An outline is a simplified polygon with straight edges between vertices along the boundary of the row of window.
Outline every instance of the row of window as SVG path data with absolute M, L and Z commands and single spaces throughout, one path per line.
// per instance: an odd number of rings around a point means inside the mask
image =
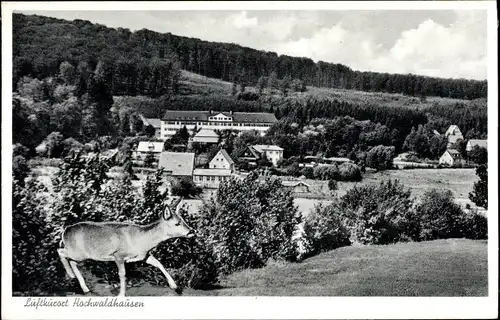
M 261 127 L 270 127 L 271 125 L 272 124 L 251 123 L 236 123 L 216 122 L 212 122 L 208 124 L 205 122 L 180 121 L 179 121 L 166 121 L 163 123 L 170 125 L 194 125 L 201 126 L 205 125 L 214 126 L 240 126 Z
M 227 176 L 220 176 L 222 177 L 216 176 L 199 176 L 195 175 L 193 178 L 194 181 L 214 181 L 216 182 L 229 180 L 229 177 Z

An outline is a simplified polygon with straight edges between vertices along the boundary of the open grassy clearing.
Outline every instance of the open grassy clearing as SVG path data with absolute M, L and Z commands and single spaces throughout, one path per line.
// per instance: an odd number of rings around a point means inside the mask
M 415 243 L 403 243 L 381 246 L 355 246 L 339 248 L 308 259 L 300 263 L 272 263 L 264 268 L 240 271 L 221 279 L 217 289 L 209 290 L 186 289 L 183 295 L 194 296 L 488 296 L 487 249 L 487 241 L 481 240 L 449 239 Z M 149 284 L 143 284 L 127 289 L 128 296 L 166 296 L 175 295 L 170 289 Z M 118 289 L 98 282 L 94 278 L 90 282 L 96 295 L 115 295 Z
M 393 107 L 409 106 L 410 107 L 420 108 L 429 107 L 437 105 L 453 105 L 457 103 L 469 104 L 476 103 L 487 105 L 485 99 L 473 101 L 438 97 L 428 97 L 423 101 L 419 98 L 396 93 L 370 92 L 343 89 L 327 88 L 323 88 L 308 86 L 308 91 L 304 93 L 296 92 L 289 92 L 288 96 L 298 98 L 305 97 L 332 98 L 347 102 L 354 104 L 369 104 Z M 205 95 L 210 94 L 227 95 L 231 95 L 232 89 L 232 83 L 218 79 L 210 78 L 184 70 L 182 70 L 180 82 L 182 94 L 194 94 Z M 263 93 L 265 96 L 282 95 L 279 91 L 266 88 Z M 254 92 L 258 92 L 257 88 L 251 86 L 247 86 L 245 91 Z

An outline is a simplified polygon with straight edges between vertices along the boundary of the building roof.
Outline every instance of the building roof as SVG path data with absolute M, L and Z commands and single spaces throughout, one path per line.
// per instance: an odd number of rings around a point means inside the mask
M 230 164 L 234 164 L 234 162 L 232 158 L 230 156 L 225 149 L 223 149 L 219 150 L 219 151 L 214 158 L 219 154 L 221 154 L 226 160 Z
M 487 140 L 482 140 L 472 139 L 468 141 L 468 145 L 469 143 L 471 147 L 477 146 L 485 148 L 487 148 Z
M 248 151 L 252 154 L 254 158 L 259 159 L 261 158 L 260 152 L 256 150 L 251 146 L 247 146 L 243 151 L 242 150 L 238 157 L 241 158 L 249 158 L 247 157 L 242 157 L 245 152 Z
M 202 128 L 194 137 L 198 138 L 201 137 L 208 137 L 219 138 L 219 136 L 214 130 L 208 129 L 204 129 Z
M 213 111 L 215 112 L 210 113 L 210 111 L 193 111 L 167 110 L 162 120 L 181 120 L 204 121 L 208 121 L 208 117 L 212 115 L 216 115 L 224 112 Z M 254 123 L 273 123 L 277 121 L 275 115 L 271 113 L 253 113 L 235 112 L 232 114 L 224 113 L 225 115 L 233 117 L 233 121 L 237 122 Z
M 338 162 L 354 162 L 351 159 L 343 157 L 332 157 L 328 158 L 323 159 L 327 161 Z
M 140 141 L 137 148 L 137 152 L 153 152 L 158 153 L 162 152 L 164 144 L 163 142 L 156 142 L 144 141 Z
M 149 124 L 155 128 L 160 128 L 161 126 L 161 119 L 157 118 L 146 118 L 146 120 L 148 123 Z
M 208 176 L 231 176 L 231 170 L 229 169 L 202 169 L 196 168 L 198 169 L 194 169 L 193 175 Z
M 295 187 L 299 185 L 303 185 L 308 187 L 309 189 L 310 185 L 302 181 L 282 181 L 282 185 L 288 187 Z
M 445 133 L 445 136 L 454 135 L 462 135 L 462 134 L 458 126 L 456 125 L 450 125 L 450 126 Z
M 284 149 L 276 145 L 253 145 L 252 147 L 257 151 L 259 152 L 270 151 L 283 151 Z
M 150 125 L 154 127 L 155 128 L 160 128 L 161 126 L 161 119 L 157 118 L 146 118 L 141 114 L 139 116 L 145 126 Z
M 445 151 L 445 153 L 448 152 L 452 157 L 453 158 L 455 159 L 462 158 L 461 154 L 458 150 L 454 149 L 449 149 Z
M 191 176 L 193 173 L 195 155 L 194 153 L 176 152 L 161 152 L 159 160 L 158 168 L 163 168 L 167 171 L 171 172 L 173 176 Z

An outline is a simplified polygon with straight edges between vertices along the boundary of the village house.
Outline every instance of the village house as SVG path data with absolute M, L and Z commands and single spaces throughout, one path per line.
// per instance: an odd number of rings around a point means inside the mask
M 193 182 L 198 186 L 205 188 L 218 188 L 221 182 L 228 180 L 232 176 L 232 172 L 228 169 L 208 169 L 196 168 L 193 173 Z
M 259 153 L 261 158 L 264 158 L 271 162 L 274 166 L 277 166 L 278 162 L 283 159 L 283 153 L 284 149 L 278 146 L 274 145 L 253 145 L 252 148 Z
M 161 119 L 157 118 L 146 118 L 142 115 L 139 116 L 142 122 L 144 127 L 151 125 L 155 130 L 155 135 L 154 135 L 156 139 L 161 139 Z
M 231 130 L 239 132 L 256 130 L 263 136 L 268 129 L 277 121 L 276 117 L 271 113 L 257 113 L 235 112 L 193 111 L 189 111 L 167 110 L 164 116 L 161 120 L 161 138 L 166 139 L 174 134 L 183 127 L 185 126 L 191 134 L 195 128 L 218 130 Z
M 447 149 L 440 158 L 439 160 L 439 164 L 443 165 L 454 166 L 459 166 L 465 164 L 465 161 L 459 151 L 454 149 Z
M 213 158 L 209 163 L 209 168 L 207 169 L 198 168 L 194 170 L 193 175 L 193 180 L 195 184 L 201 187 L 206 188 L 218 188 L 221 182 L 228 180 L 232 175 L 234 171 L 234 162 L 225 149 L 221 149 Z
M 343 157 L 332 157 L 328 158 L 324 158 L 325 163 L 330 164 L 336 164 L 349 163 L 353 163 L 353 161 L 351 159 Z
M 487 149 L 487 140 L 478 140 L 472 139 L 467 142 L 466 149 L 467 152 L 471 151 L 475 146 L 481 147 Z
M 256 165 L 258 160 L 265 159 L 269 161 L 275 166 L 277 166 L 278 162 L 283 159 L 283 153 L 284 149 L 278 146 L 274 145 L 255 145 L 251 146 L 247 146 L 238 158 L 241 162 L 247 162 L 252 165 Z
M 168 175 L 174 177 L 180 178 L 193 176 L 193 172 L 195 157 L 195 153 L 181 152 L 161 152 L 158 165 L 159 168 L 163 168 Z
M 192 140 L 193 142 L 209 144 L 212 143 L 218 143 L 219 139 L 219 135 L 213 130 L 209 129 L 201 129 L 193 138 Z
M 464 139 L 462 132 L 460 130 L 457 125 L 451 125 L 445 133 L 444 135 L 448 138 L 448 147 L 450 147 L 456 143 L 458 139 Z
M 298 194 L 305 193 L 309 193 L 311 188 L 310 185 L 302 181 L 282 181 L 282 184 L 284 187 L 292 189 L 292 192 Z
M 163 150 L 164 143 L 163 142 L 141 141 L 138 145 L 136 150 L 133 154 L 134 159 L 139 160 L 144 160 L 149 153 L 152 153 L 155 157 L 157 159 L 159 158 L 160 154 Z
M 214 157 L 209 163 L 209 168 L 212 169 L 229 169 L 232 173 L 234 170 L 234 162 L 225 149 L 221 149 Z

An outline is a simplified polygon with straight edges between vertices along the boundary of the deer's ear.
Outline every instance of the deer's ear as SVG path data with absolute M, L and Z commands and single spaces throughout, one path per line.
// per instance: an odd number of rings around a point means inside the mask
M 167 204 L 163 213 L 163 219 L 167 220 L 171 218 L 172 216 L 172 212 L 169 206 Z

